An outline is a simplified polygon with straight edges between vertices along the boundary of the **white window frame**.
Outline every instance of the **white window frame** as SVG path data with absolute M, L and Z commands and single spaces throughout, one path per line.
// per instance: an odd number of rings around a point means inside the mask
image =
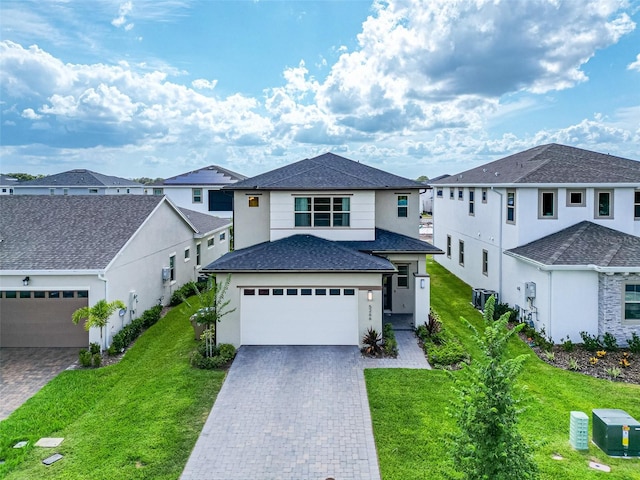
M 516 212 L 517 204 L 516 189 L 507 189 L 505 198 L 506 204 L 506 215 L 505 219 L 506 223 L 514 225 L 516 224 Z M 509 206 L 509 197 L 511 194 L 513 197 L 513 204 Z M 509 220 L 509 211 L 512 210 L 512 220 Z
M 586 189 L 567 189 L 566 194 L 566 207 L 582 207 L 586 206 Z M 572 198 L 571 198 L 573 194 L 581 194 L 581 202 L 577 203 L 576 202 L 572 202 Z
M 201 243 L 199 242 L 197 243 L 196 244 L 196 265 L 197 267 L 201 266 Z
M 459 201 L 463 201 L 464 199 L 464 188 L 460 187 L 458 189 L 458 199 Z
M 640 325 L 640 319 L 627 319 L 626 314 L 626 304 L 640 304 L 640 295 L 635 299 L 627 300 L 626 296 L 627 296 L 626 290 L 628 285 L 634 285 L 638 289 L 640 289 L 640 281 L 636 280 L 632 281 L 623 282 L 622 295 L 622 308 L 621 317 L 623 325 Z
M 185 247 L 184 250 L 184 261 L 185 263 L 190 261 L 190 247 Z
M 469 188 L 468 205 L 468 214 L 471 216 L 475 216 L 475 188 Z
M 397 288 L 409 288 L 409 277 L 410 269 L 409 264 L 399 264 L 395 266 L 398 268 L 397 281 Z M 403 273 L 400 272 L 402 268 Z M 404 272 L 406 268 L 406 274 Z M 404 284 L 401 284 L 401 280 L 402 282 Z
M 451 258 L 452 246 L 452 239 L 451 235 L 447 235 L 447 241 L 446 252 L 446 256 L 449 258 Z
M 319 195 L 315 196 L 294 196 L 294 228 L 329 228 L 338 229 L 351 227 L 351 197 L 343 195 Z M 307 210 L 297 210 L 296 199 L 307 199 Z M 325 215 L 329 214 L 329 225 L 316 225 L 320 215 Z M 325 205 L 315 201 L 319 199 L 328 199 L 328 210 L 319 209 Z M 298 225 L 297 218 L 307 218 L 308 215 L 308 225 L 302 224 Z M 335 225 L 337 217 L 342 216 L 341 225 Z M 345 198 L 348 202 L 348 209 L 343 210 Z
M 538 189 L 538 219 L 558 219 L 558 194 L 557 189 Z M 552 196 L 552 210 L 553 210 L 551 215 L 544 215 L 545 198 L 550 195 Z
M 488 260 L 488 250 L 484 249 L 482 251 L 482 274 L 486 276 L 488 276 L 488 267 L 489 269 Z
M 207 248 L 209 249 L 214 247 L 215 245 L 215 236 L 212 236 L 207 239 Z
M 459 265 L 463 266 L 464 268 L 464 258 L 465 254 L 464 247 L 464 242 L 463 240 L 459 240 Z
M 89 188 L 89 194 L 98 194 L 98 189 L 96 188 Z
M 153 188 L 152 190 L 152 194 L 155 195 L 164 195 L 163 188 Z
M 397 196 L 397 218 L 408 218 L 409 214 L 409 194 L 402 194 Z
M 192 203 L 197 204 L 202 204 L 203 202 L 203 189 L 201 188 L 192 188 Z
M 224 242 L 226 239 L 226 232 L 221 232 L 219 235 L 219 240 L 220 242 Z
M 639 221 L 640 219 L 640 190 L 635 190 L 634 193 L 634 220 Z
M 449 187 L 449 199 L 452 200 L 455 198 L 455 193 L 454 195 L 455 190 L 454 187 Z
M 482 188 L 481 196 L 482 198 L 482 203 L 486 204 L 487 202 L 488 193 L 488 189 L 486 188 Z
M 437 187 L 436 190 L 436 194 L 437 198 L 443 198 L 443 187 Z
M 594 189 L 594 219 L 614 219 L 614 189 Z M 605 215 L 601 214 L 599 206 L 601 194 L 609 194 L 609 213 Z
M 174 251 L 169 257 L 170 278 L 171 285 L 172 283 L 173 285 L 176 281 L 176 271 L 175 273 L 176 264 L 175 259 L 176 261 L 176 254 Z
M 259 207 L 259 203 L 260 197 L 256 195 L 252 195 L 248 196 L 248 207 L 253 208 Z

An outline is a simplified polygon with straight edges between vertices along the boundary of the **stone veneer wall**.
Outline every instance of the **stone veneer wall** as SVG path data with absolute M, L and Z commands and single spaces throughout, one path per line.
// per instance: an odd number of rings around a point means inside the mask
M 598 334 L 602 336 L 604 333 L 609 332 L 615 336 L 620 346 L 627 346 L 627 338 L 631 338 L 631 332 L 635 331 L 640 336 L 640 325 L 623 325 L 622 320 L 622 312 L 623 286 L 625 282 L 632 281 L 640 283 L 640 274 L 631 274 L 627 276 L 620 274 L 609 275 L 601 273 L 599 274 L 598 303 Z

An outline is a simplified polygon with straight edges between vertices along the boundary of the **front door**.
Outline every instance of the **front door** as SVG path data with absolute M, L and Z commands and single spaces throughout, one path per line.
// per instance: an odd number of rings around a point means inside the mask
M 383 311 L 392 311 L 392 303 L 393 279 L 392 275 L 383 275 Z

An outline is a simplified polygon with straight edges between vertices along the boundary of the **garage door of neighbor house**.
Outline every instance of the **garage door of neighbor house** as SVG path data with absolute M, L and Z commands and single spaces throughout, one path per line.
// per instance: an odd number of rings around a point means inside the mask
M 87 291 L 34 291 L 28 292 L 2 291 L 0 295 L 0 347 L 87 347 L 89 336 L 82 323 L 74 325 L 71 320 L 72 313 L 77 309 L 88 305 Z
M 241 293 L 241 341 L 243 345 L 358 345 L 358 309 L 357 290 L 350 288 L 285 288 L 244 288 Z

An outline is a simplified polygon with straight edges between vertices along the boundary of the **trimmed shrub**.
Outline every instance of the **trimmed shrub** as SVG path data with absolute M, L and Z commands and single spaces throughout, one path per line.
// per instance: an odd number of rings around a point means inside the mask
M 206 347 L 203 342 L 198 347 L 198 349 L 193 352 L 190 358 L 190 364 L 196 368 L 205 369 L 216 369 L 225 367 L 235 358 L 236 350 L 234 346 L 229 344 L 222 344 L 216 347 L 215 356 L 207 357 L 201 352 L 206 351 Z
M 429 361 L 432 365 L 444 367 L 458 364 L 462 362 L 468 362 L 469 356 L 462 345 L 456 340 L 449 340 L 440 345 L 429 345 L 428 352 Z
M 600 350 L 602 350 L 603 346 L 600 340 L 599 335 L 593 336 L 589 334 L 585 331 L 579 333 L 583 341 L 584 348 L 588 351 L 594 352 Z
M 90 354 L 94 355 L 95 354 L 99 354 L 101 349 L 99 344 L 94 342 L 91 342 L 89 346 L 89 350 Z
M 143 312 L 141 316 L 131 321 L 131 323 L 122 328 L 118 333 L 113 336 L 111 344 L 107 352 L 111 355 L 116 355 L 124 351 L 129 345 L 135 341 L 142 331 L 156 323 L 160 319 L 163 306 L 157 305 Z
M 396 357 L 398 353 L 398 346 L 393 329 L 392 325 L 389 323 L 384 325 L 383 330 L 383 349 L 386 356 Z
M 640 354 L 640 336 L 638 335 L 634 332 L 631 333 L 632 337 L 633 338 L 627 339 L 627 341 L 629 350 L 633 353 L 637 353 Z
M 201 293 L 207 286 L 207 281 L 204 282 L 189 282 L 183 285 L 179 288 L 174 291 L 171 297 L 169 304 L 171 306 L 176 306 L 183 302 L 183 299 L 197 294 L 196 287 Z
M 92 363 L 92 355 L 89 351 L 85 349 L 81 349 L 79 352 L 79 362 L 82 367 L 90 367 Z

